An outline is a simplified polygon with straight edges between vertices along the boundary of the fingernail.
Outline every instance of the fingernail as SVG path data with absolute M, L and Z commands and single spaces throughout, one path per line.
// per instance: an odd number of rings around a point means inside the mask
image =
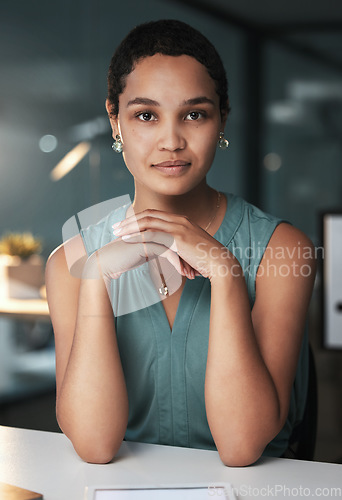
M 120 233 L 122 229 L 123 228 L 117 228 L 115 229 L 114 229 L 113 233 L 116 235 Z
M 121 222 L 120 221 L 118 222 L 113 224 L 112 227 L 113 229 L 119 226 Z
M 129 234 L 126 235 L 123 235 L 122 238 L 122 240 L 126 240 L 131 238 L 133 236 Z

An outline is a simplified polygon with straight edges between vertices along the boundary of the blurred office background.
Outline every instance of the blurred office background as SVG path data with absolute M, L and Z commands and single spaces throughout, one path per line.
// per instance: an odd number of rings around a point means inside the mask
M 113 0 L 59 0 L 55 2 L 1 0 L 0 9 L 0 236 L 8 231 L 29 231 L 43 239 L 43 259 L 62 241 L 62 225 L 74 214 L 101 201 L 133 193 L 132 179 L 121 158 L 112 152 L 110 131 L 105 112 L 106 75 L 111 55 L 119 42 L 135 25 L 148 20 L 175 18 L 189 23 L 204 33 L 216 46 L 224 62 L 228 77 L 231 112 L 225 132 L 231 144 L 226 152 L 219 151 L 208 181 L 215 187 L 241 195 L 264 210 L 288 220 L 308 234 L 318 249 L 322 245 L 320 212 L 342 209 L 342 4 L 333 0 L 304 2 L 292 0 L 155 0 L 118 2 Z M 0 343 L 2 347 L 0 395 L 0 424 L 51 430 L 58 430 L 54 415 L 53 338 L 49 322 L 11 320 L 0 317 Z M 319 416 L 315 459 L 322 461 L 342 461 L 342 351 L 322 348 L 321 270 L 317 277 L 308 320 L 310 339 L 315 355 L 318 376 Z M 49 174 L 57 163 L 78 144 L 87 141 L 89 151 L 73 170 L 59 181 L 53 182 Z M 21 357 L 14 374 L 9 374 L 12 366 L 6 353 L 8 348 Z M 1 339 L 6 329 L 7 341 Z

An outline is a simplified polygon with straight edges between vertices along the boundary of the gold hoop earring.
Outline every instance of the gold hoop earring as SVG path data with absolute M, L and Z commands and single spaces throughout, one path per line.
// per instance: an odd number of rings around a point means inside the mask
M 117 153 L 122 153 L 123 149 L 123 145 L 122 140 L 120 136 L 121 135 L 116 135 L 115 140 L 112 145 L 112 149 Z
M 218 142 L 218 147 L 223 150 L 227 149 L 229 145 L 229 141 L 228 140 L 224 138 L 224 132 L 220 132 L 220 134 Z

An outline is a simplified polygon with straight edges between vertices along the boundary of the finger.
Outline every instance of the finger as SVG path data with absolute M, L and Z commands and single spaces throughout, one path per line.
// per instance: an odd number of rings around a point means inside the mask
M 139 225 L 137 219 L 135 215 L 133 215 L 124 220 L 114 223 L 112 226 L 114 234 L 118 234 L 122 228 L 122 227 L 126 225 L 126 224 L 128 220 L 130 225 L 135 231 L 139 231 Z
M 182 261 L 183 275 L 184 275 L 189 279 L 193 279 L 194 276 L 193 275 L 192 268 L 187 262 L 182 259 L 180 260 Z
M 140 221 L 147 217 L 160 219 L 171 222 L 174 221 L 178 221 L 178 223 L 180 219 L 186 219 L 186 216 L 175 214 L 169 212 L 153 209 L 148 209 L 130 216 L 117 223 L 112 226 L 115 227 L 122 227 L 126 225 L 126 224 L 130 224 L 133 220 Z
M 160 233 L 157 238 L 153 232 L 146 232 L 140 233 L 129 235 L 129 238 L 121 238 L 125 243 L 136 246 L 137 254 L 145 261 L 152 260 L 160 256 L 165 257 L 181 275 L 182 270 L 179 257 L 176 253 L 164 245 L 166 239 L 170 243 L 170 235 Z M 160 243 L 156 241 L 153 241 L 154 238 L 159 239 Z M 106 258 L 108 259 L 110 254 L 106 254 Z M 139 267 L 141 263 L 136 266 L 130 268 Z M 114 241 L 118 243 L 119 239 Z
M 179 256 L 174 252 L 163 245 L 155 242 L 143 241 L 140 232 L 139 235 L 136 235 L 128 240 L 132 245 L 137 245 L 137 251 L 141 257 L 145 258 L 145 261 L 149 261 L 153 260 L 158 257 L 162 257 L 168 260 L 173 267 L 177 270 L 179 274 L 182 274 L 182 267 Z
M 158 232 L 154 231 L 145 231 L 143 232 L 138 232 L 130 234 L 122 235 L 121 238 L 124 241 L 128 243 L 148 242 L 155 243 L 162 245 L 167 249 L 170 248 L 177 253 L 174 242 L 174 238 L 171 234 L 159 231 Z
M 173 253 L 177 255 L 177 252 L 175 242 L 173 238 L 170 234 L 161 232 L 145 231 L 146 232 L 124 235 L 121 237 L 123 241 L 132 243 L 147 242 L 160 244 L 165 246 L 165 251 L 158 250 L 161 257 L 167 249 L 167 245 L 169 245 L 169 250 Z M 168 254 L 170 261 L 178 271 L 181 275 L 185 276 L 190 279 L 195 279 L 195 271 L 192 266 L 182 259 L 180 259 L 180 265 L 178 265 L 178 260 L 176 260 L 172 254 Z M 147 255 L 148 253 L 147 249 L 146 251 Z M 150 258 L 152 256 L 146 256 Z M 172 240 L 174 242 L 171 244 Z
M 139 230 L 142 232 L 148 230 L 157 230 L 169 233 L 173 233 L 176 229 L 183 227 L 187 219 L 183 216 L 176 216 L 172 214 L 168 214 L 164 212 L 160 212 L 167 215 L 163 217 L 146 216 L 137 219 L 131 220 L 128 219 L 121 222 L 118 226 L 114 227 L 113 232 L 114 236 L 120 236 L 131 233 L 136 232 Z

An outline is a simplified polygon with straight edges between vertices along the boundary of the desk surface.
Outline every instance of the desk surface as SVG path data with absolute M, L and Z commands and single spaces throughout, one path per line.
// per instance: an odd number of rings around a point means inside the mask
M 231 482 L 240 499 L 290 498 L 299 497 L 300 487 L 304 498 L 342 498 L 342 465 L 271 458 L 261 458 L 255 465 L 244 468 L 233 468 L 225 467 L 220 460 L 217 452 L 128 442 L 123 443 L 116 459 L 108 465 L 96 465 L 84 463 L 77 455 L 68 439 L 62 434 L 5 427 L 0 427 L 0 481 L 42 493 L 45 500 L 82 500 L 85 486 L 125 484 L 137 485 L 142 484 L 200 483 Z
M 0 298 L 0 315 L 10 318 L 15 319 L 34 321 L 50 321 L 49 311 L 47 301 L 44 299 L 18 299 Z

